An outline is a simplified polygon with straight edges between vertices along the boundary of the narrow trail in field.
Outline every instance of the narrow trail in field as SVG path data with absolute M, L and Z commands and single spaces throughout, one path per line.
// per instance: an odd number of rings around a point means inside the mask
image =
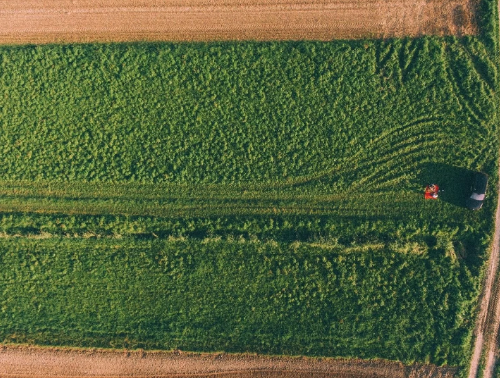
M 486 273 L 485 280 L 484 290 L 481 301 L 479 314 L 476 325 L 476 337 L 469 371 L 468 378 L 476 378 L 478 374 L 478 370 L 484 345 L 486 351 L 486 364 L 483 373 L 483 378 L 492 378 L 496 361 L 496 341 L 498 337 L 500 322 L 500 285 L 495 285 L 495 280 L 498 268 L 498 262 L 500 255 L 499 249 L 500 239 L 500 196 L 498 196 L 498 200 L 495 219 L 495 229 L 491 252 Z M 499 165 L 499 178 L 500 176 L 500 163 Z
M 476 0 L 299 0 L 185 0 L 109 0 L 105 2 L 98 0 L 0 0 L 0 43 L 40 43 L 114 41 L 202 41 L 225 40 L 330 40 L 338 38 L 348 39 L 372 37 L 396 37 L 430 35 L 465 35 L 478 33 L 475 23 Z
M 468 378 L 476 378 L 484 344 L 487 349 L 487 363 L 484 370 L 483 378 L 491 378 L 493 373 L 495 362 L 496 339 L 500 322 L 500 301 L 494 300 L 498 296 L 500 287 L 493 288 L 498 267 L 500 231 L 500 195 L 498 201 L 495 220 L 495 230 L 491 254 L 489 259 L 483 295 L 480 306 L 480 310 L 476 326 L 476 336 L 473 354 L 471 361 Z M 493 330 L 487 333 L 486 330 Z
M 473 354 L 471 361 L 468 378 L 476 378 L 478 374 L 478 369 L 484 344 L 486 351 L 486 364 L 483 371 L 483 378 L 493 378 L 496 361 L 497 342 L 500 325 L 500 285 L 495 283 L 495 279 L 497 274 L 500 251 L 500 195 L 498 195 L 498 199 L 495 220 L 495 229 L 491 253 L 486 274 L 486 278 L 483 296 L 480 307 L 480 312 L 477 320 L 476 329 L 476 337 Z M 500 179 L 500 161 L 499 163 L 499 181 Z M 486 335 L 487 339 L 485 341 L 485 332 L 488 331 Z
M 486 363 L 483 374 L 483 378 L 493 378 L 493 374 L 494 372 L 497 359 L 496 356 L 497 348 L 497 344 L 496 342 L 498 338 L 500 322 L 500 302 L 499 298 L 500 296 L 498 282 L 491 305 L 493 313 L 491 315 L 493 316 L 491 328 L 491 332 L 488 339 L 486 346 Z M 497 248 L 498 250 L 498 243 Z
M 497 343 L 500 325 L 500 282 L 497 281 L 491 305 L 491 314 L 489 315 L 491 320 L 490 336 L 486 345 L 486 364 L 483 373 L 483 378 L 493 378 L 495 367 L 497 360 L 497 349 L 498 351 Z M 498 265 L 498 261 L 500 238 L 500 194 L 497 206 L 495 231 L 492 254 L 496 252 L 496 262 Z M 499 178 L 500 176 L 500 162 L 499 164 Z M 500 0 L 498 3 L 500 9 Z M 499 23 L 500 21 L 500 13 L 499 15 Z M 500 182 L 499 187 L 500 189 Z

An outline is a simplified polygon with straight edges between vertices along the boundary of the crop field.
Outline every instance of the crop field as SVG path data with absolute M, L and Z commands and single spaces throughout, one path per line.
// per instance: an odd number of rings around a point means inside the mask
M 155 349 L 249 351 L 277 354 L 338 355 L 342 353 L 363 358 L 375 356 L 406 361 L 419 360 L 447 361 L 456 364 L 463 352 L 454 342 L 465 337 L 467 320 L 472 315 L 464 302 L 470 302 L 473 280 L 458 263 L 452 264 L 441 249 L 427 250 L 424 245 L 396 246 L 364 245 L 360 247 L 327 246 L 304 244 L 287 246 L 274 242 L 267 243 L 213 240 L 146 241 L 88 240 L 23 240 L 3 241 L 2 265 L 10 267 L 1 273 L 3 297 L 2 306 L 2 329 L 17 330 L 9 335 L 2 331 L 2 338 L 11 341 L 61 345 L 98 346 Z
M 73 346 L 243 352 L 273 354 L 378 358 L 464 367 L 469 356 L 482 271 L 492 233 L 498 154 L 498 77 L 496 32 L 484 1 L 484 28 L 477 36 L 322 42 L 160 43 L 21 46 L 0 47 L 0 323 L 0 341 Z M 475 213 L 464 208 L 474 170 L 490 175 L 490 189 L 483 209 Z M 444 189 L 438 201 L 423 201 L 423 187 L 433 181 Z

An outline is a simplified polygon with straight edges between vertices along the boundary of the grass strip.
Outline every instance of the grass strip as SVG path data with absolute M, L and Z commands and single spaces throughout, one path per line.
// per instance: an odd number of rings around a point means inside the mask
M 38 240 L 1 240 L 0 269 L 0 312 L 0 338 L 5 342 L 29 342 L 52 345 L 200 350 L 250 351 L 277 354 L 299 354 L 333 356 L 379 357 L 410 362 L 416 360 L 457 365 L 470 340 L 470 323 L 477 287 L 467 269 L 448 255 L 442 245 L 430 249 L 424 244 L 401 245 L 388 248 L 326 248 L 322 245 L 206 240 L 202 242 L 190 240 L 164 241 L 76 240 L 56 239 Z

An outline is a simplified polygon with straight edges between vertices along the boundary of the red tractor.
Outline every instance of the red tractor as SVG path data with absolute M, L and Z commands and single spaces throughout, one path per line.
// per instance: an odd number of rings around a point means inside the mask
M 438 198 L 439 188 L 439 186 L 435 184 L 428 184 L 425 189 L 425 193 L 424 198 L 427 199 L 434 199 L 434 200 Z

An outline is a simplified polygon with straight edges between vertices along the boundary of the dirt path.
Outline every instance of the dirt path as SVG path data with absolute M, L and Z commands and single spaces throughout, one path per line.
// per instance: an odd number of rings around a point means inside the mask
M 495 219 L 495 231 L 492 245 L 492 249 L 487 268 L 483 295 L 481 301 L 479 314 L 476 326 L 476 336 L 473 354 L 471 361 L 468 378 L 476 378 L 483 348 L 484 345 L 486 352 L 486 364 L 483 373 L 483 378 L 492 378 L 496 361 L 496 341 L 498 337 L 500 322 L 500 284 L 495 285 L 495 281 L 500 255 L 499 247 L 500 243 L 500 196 L 499 194 Z
M 483 378 L 493 378 L 495 367 L 497 360 L 497 350 L 498 352 L 497 344 L 500 322 L 500 292 L 500 287 L 498 287 L 499 282 L 497 282 L 497 286 L 494 293 L 494 299 L 491 304 L 492 310 L 492 315 L 491 326 L 489 335 L 486 345 L 485 343 L 486 351 L 485 353 L 486 357 L 486 364 L 483 373 Z
M 292 40 L 305 39 L 328 40 L 340 38 L 415 36 L 426 34 L 472 34 L 476 32 L 474 12 L 476 0 L 105 0 L 0 0 L 0 43 L 29 43 L 160 40 L 177 41 L 233 40 Z
M 487 268 L 485 284 L 480 306 L 480 310 L 476 326 L 476 336 L 473 353 L 469 370 L 468 378 L 476 378 L 483 348 L 483 344 L 487 346 L 488 363 L 485 368 L 483 378 L 491 378 L 493 372 L 495 361 L 494 355 L 495 351 L 495 342 L 500 320 L 500 301 L 493 300 L 498 294 L 493 291 L 496 274 L 498 268 L 499 250 L 500 226 L 500 197 L 499 195 L 495 220 L 495 231 L 491 253 Z M 485 335 L 487 329 L 495 331 L 486 333 L 486 335 L 490 337 L 485 340 Z M 497 292 L 500 287 L 495 287 Z
M 476 336 L 473 354 L 469 370 L 468 378 L 476 378 L 478 374 L 478 369 L 483 349 L 485 346 L 486 364 L 483 371 L 483 378 L 493 378 L 496 361 L 497 343 L 500 325 L 500 282 L 495 283 L 500 255 L 500 194 L 499 192 L 495 220 L 495 231 L 493 240 L 491 253 L 486 274 L 486 278 L 483 295 L 480 306 L 480 311 L 476 326 Z M 499 179 L 500 177 L 500 161 L 499 163 Z M 488 338 L 485 340 L 485 331 Z M 500 0 L 498 2 L 500 9 Z M 497 187 L 500 188 L 500 182 Z
M 122 352 L 86 350 L 55 349 L 31 347 L 4 347 L 0 351 L 0 378 L 29 378 L 38 377 L 43 378 L 118 377 L 220 377 L 251 378 L 255 377 L 268 378 L 383 378 L 415 378 L 419 377 L 434 378 L 452 378 L 457 371 L 453 368 L 440 368 L 430 365 L 418 365 L 406 366 L 400 363 L 384 361 L 368 361 L 358 360 L 297 358 L 289 357 L 270 357 L 250 355 L 206 354 L 161 352 Z
M 497 360 L 497 355 L 498 349 L 497 342 L 499 334 L 500 324 L 500 282 L 497 280 L 494 290 L 493 299 L 490 304 L 491 308 L 490 314 L 488 316 L 490 326 L 489 331 L 489 337 L 486 346 L 486 364 L 483 373 L 483 378 L 493 378 L 495 367 Z M 500 241 L 500 194 L 497 206 L 495 233 L 493 244 L 493 250 L 496 255 L 496 263 L 498 264 Z M 498 4 L 500 8 L 500 0 L 499 0 Z M 499 23 L 500 21 L 500 13 L 499 15 Z M 500 167 L 499 169 L 499 177 L 500 175 Z

